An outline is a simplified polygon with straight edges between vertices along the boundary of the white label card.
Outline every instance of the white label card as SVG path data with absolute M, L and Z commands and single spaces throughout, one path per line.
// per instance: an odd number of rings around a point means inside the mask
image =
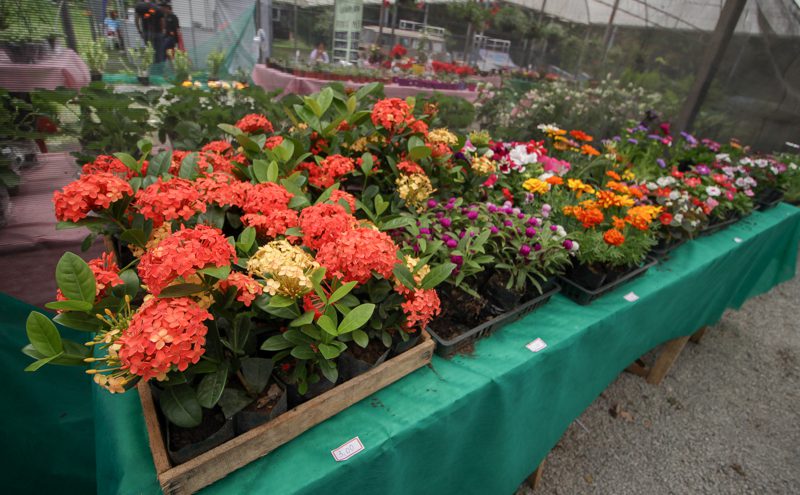
M 337 462 L 344 461 L 365 449 L 359 437 L 355 437 L 337 448 L 331 451 L 331 453 Z
M 535 353 L 538 352 L 547 347 L 547 344 L 540 338 L 538 338 L 526 345 L 526 348 Z
M 633 292 L 630 292 L 624 296 L 624 299 L 630 302 L 634 302 L 638 300 L 639 298 L 640 297 Z
M 736 237 L 734 238 L 734 242 L 739 243 L 740 243 L 744 240 L 740 239 L 742 238 Z

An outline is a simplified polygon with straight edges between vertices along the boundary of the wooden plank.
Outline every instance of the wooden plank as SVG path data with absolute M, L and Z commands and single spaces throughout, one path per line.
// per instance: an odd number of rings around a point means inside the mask
M 639 358 L 626 368 L 625 371 L 636 375 L 641 377 L 646 378 L 650 371 L 650 368 L 647 367 L 643 360 Z
M 158 421 L 156 408 L 148 382 L 140 381 L 137 386 L 149 439 L 149 444 L 157 474 L 163 473 L 170 469 L 171 465 Z
M 705 334 L 708 329 L 708 326 L 704 326 L 699 329 L 690 337 L 690 341 L 695 344 L 699 344 L 701 340 Z
M 158 472 L 160 484 L 167 495 L 180 495 L 193 493 L 274 450 L 318 424 L 430 362 L 435 344 L 427 333 L 423 331 L 421 343 L 406 352 L 347 382 L 281 415 L 276 419 L 247 432 L 183 464 Z M 162 450 L 167 451 L 160 430 L 152 430 L 148 427 L 151 443 L 160 443 Z M 158 425 L 158 418 L 153 407 L 147 414 L 146 423 Z
M 646 379 L 648 383 L 655 385 L 659 385 L 668 372 L 686 344 L 689 339 L 689 335 L 668 341 L 664 346 L 661 352 L 652 367 Z
M 534 472 L 527 478 L 527 482 L 531 489 L 536 490 L 541 482 L 542 477 L 545 464 L 546 458 L 541 461 L 541 462 Z

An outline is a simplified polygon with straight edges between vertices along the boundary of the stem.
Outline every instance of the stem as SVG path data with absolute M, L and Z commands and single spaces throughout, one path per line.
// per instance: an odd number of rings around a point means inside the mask
M 257 395 L 252 389 L 244 377 L 241 371 L 242 370 L 237 370 L 236 374 L 237 378 L 242 385 L 244 387 L 247 394 L 253 397 L 256 397 Z

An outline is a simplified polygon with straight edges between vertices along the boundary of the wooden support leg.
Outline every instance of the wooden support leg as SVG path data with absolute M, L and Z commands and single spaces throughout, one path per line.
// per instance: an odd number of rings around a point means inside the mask
M 690 337 L 690 341 L 695 344 L 699 344 L 704 335 L 708 329 L 708 326 L 704 326 L 699 329 Z
M 539 465 L 533 473 L 527 478 L 527 482 L 532 489 L 536 490 L 541 481 L 543 473 L 545 462 L 544 458 Z
M 690 337 L 684 336 L 667 342 L 661 352 L 651 369 L 647 377 L 647 382 L 654 385 L 659 385 L 683 349 Z
M 650 369 L 646 365 L 644 361 L 640 358 L 639 358 L 626 368 L 625 371 L 636 375 L 641 377 L 646 378 L 649 373 Z

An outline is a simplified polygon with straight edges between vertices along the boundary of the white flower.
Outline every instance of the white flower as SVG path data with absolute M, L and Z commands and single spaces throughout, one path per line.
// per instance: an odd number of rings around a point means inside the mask
M 574 253 L 578 251 L 580 247 L 578 242 L 577 241 L 573 241 L 572 243 L 572 247 L 570 251 Z
M 683 220 L 683 215 L 680 213 L 678 213 L 673 216 L 673 222 L 676 222 L 677 224 L 681 224 Z
M 713 197 L 717 197 L 721 194 L 721 190 L 718 187 L 714 186 L 707 186 L 706 188 L 706 192 L 709 196 Z
M 650 190 L 653 191 L 657 189 L 658 189 L 659 186 L 655 183 L 651 182 L 649 182 L 646 187 Z
M 523 166 L 529 164 L 536 163 L 538 160 L 538 155 L 535 153 L 527 153 L 527 145 L 518 145 L 513 148 L 509 154 L 509 158 L 515 165 L 519 166 Z
M 681 197 L 681 193 L 678 191 L 672 190 L 669 195 L 669 199 L 673 201 L 677 200 Z
M 716 160 L 719 161 L 724 161 L 729 163 L 731 162 L 730 157 L 730 155 L 726 153 L 720 153 L 715 156 Z
M 538 124 L 537 129 L 545 133 L 552 134 L 558 132 L 562 130 L 555 124 L 554 123 L 550 124 Z
M 799 166 L 795 163 L 793 162 L 789 164 L 788 168 L 792 170 L 796 170 L 798 167 Z
M 564 228 L 558 224 L 556 232 L 556 236 L 560 238 L 566 236 L 566 232 Z M 576 251 L 577 249 L 577 242 L 573 241 L 574 242 L 576 246 Z
M 668 176 L 662 176 L 664 177 L 659 177 L 656 181 L 659 187 L 666 187 L 674 183 L 675 181 L 674 177 Z

